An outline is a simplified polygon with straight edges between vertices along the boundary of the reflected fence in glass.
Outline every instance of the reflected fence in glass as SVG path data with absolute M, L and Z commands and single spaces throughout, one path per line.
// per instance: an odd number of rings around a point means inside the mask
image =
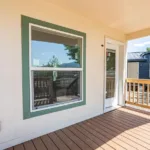
M 58 104 L 71 101 L 78 101 L 82 99 L 80 90 L 82 86 L 81 85 L 80 79 L 81 77 L 81 72 L 79 71 L 33 71 L 32 74 L 32 79 L 34 95 L 33 94 L 34 104 L 34 109 L 38 109 L 38 107 L 47 105 Z
M 115 81 L 116 69 L 116 55 L 115 50 L 109 49 L 107 49 L 106 56 L 106 70 L 107 68 L 106 73 L 106 89 L 107 93 L 106 94 L 106 98 L 113 98 L 115 95 L 115 83 L 116 79 Z

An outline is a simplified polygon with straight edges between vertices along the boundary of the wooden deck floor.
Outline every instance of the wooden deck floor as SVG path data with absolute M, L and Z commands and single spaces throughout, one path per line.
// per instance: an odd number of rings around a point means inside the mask
M 29 141 L 24 143 L 20 144 L 8 149 L 9 150 L 114 150 L 112 149 L 121 150 L 127 149 L 130 150 L 136 150 L 134 149 L 145 150 L 150 149 L 150 113 L 147 112 L 137 111 L 135 109 L 131 109 L 127 107 L 124 107 L 105 114 L 82 122 L 71 126 L 43 136 Z

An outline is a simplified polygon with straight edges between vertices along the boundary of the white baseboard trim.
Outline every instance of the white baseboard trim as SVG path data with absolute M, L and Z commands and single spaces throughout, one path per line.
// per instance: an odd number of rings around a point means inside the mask
M 118 106 L 114 106 L 107 108 L 104 109 L 104 113 L 117 109 L 123 106 L 116 105 Z

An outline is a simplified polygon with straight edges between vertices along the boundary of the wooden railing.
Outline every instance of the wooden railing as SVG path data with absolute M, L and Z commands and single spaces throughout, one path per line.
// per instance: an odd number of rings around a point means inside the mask
M 126 93 L 125 102 L 128 104 L 134 105 L 146 108 L 150 108 L 150 80 L 142 79 L 126 79 Z

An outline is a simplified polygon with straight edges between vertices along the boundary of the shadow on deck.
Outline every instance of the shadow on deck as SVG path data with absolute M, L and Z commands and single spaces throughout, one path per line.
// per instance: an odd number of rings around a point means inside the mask
M 131 108 L 123 107 L 118 109 L 93 118 L 62 129 L 37 138 L 24 143 L 20 144 L 8 149 L 9 150 L 65 150 L 111 150 L 115 149 L 119 150 L 126 149 L 131 150 L 136 149 L 143 150 L 150 149 L 150 112 L 141 111 Z

